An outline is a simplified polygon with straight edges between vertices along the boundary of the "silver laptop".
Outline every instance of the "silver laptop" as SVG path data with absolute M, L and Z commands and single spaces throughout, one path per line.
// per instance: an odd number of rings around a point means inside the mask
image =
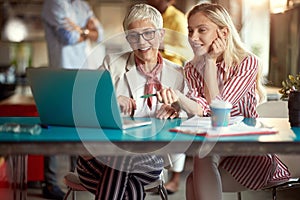
M 28 68 L 26 73 L 42 124 L 48 125 L 65 126 L 90 127 L 97 128 L 126 129 L 151 124 L 151 119 L 144 119 L 134 120 L 129 117 L 125 120 L 121 115 L 110 73 L 106 70 L 69 69 L 56 69 L 45 67 L 41 67 L 39 68 Z

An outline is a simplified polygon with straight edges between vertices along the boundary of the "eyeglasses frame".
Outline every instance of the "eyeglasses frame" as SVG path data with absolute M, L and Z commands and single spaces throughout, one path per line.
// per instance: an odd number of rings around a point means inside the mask
M 134 41 L 130 40 L 129 37 L 130 34 L 126 34 L 126 38 L 128 42 L 133 43 L 138 43 L 140 40 L 141 35 L 142 37 L 145 41 L 149 41 L 154 39 L 155 38 L 155 34 L 156 32 L 162 30 L 160 29 L 155 29 L 151 30 L 148 30 L 141 33 L 135 33 L 130 35 L 134 35 L 136 36 L 136 40 Z M 154 33 L 152 38 L 149 39 L 145 38 L 144 34 L 146 33 L 150 33 L 148 32 L 152 32 Z

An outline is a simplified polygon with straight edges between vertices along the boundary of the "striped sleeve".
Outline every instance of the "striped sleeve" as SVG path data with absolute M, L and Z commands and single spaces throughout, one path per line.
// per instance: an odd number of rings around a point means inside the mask
M 232 69 L 230 69 L 229 76 L 228 80 L 224 82 L 224 86 L 220 94 L 215 98 L 223 100 L 228 101 L 233 105 L 231 116 L 239 115 L 243 115 L 246 117 L 257 117 L 255 109 L 253 105 L 256 105 L 256 98 L 255 93 L 256 83 L 256 79 L 258 71 L 258 59 L 254 56 L 247 56 L 239 65 Z
M 203 95 L 204 94 L 203 87 L 203 79 L 201 75 L 199 73 L 193 66 L 190 62 L 186 64 L 185 69 L 185 76 L 187 83 L 187 84 L 189 90 L 186 96 L 191 99 L 198 103 L 203 109 L 203 115 L 205 116 L 209 114 L 207 113 L 210 113 L 209 105 L 206 99 Z
M 219 98 L 229 101 L 233 104 L 235 104 L 253 87 L 255 83 L 258 70 L 258 60 L 253 56 L 249 56 L 243 60 L 237 68 L 238 69 L 233 76 L 230 77 L 228 81 L 225 82 L 224 87 L 219 96 Z

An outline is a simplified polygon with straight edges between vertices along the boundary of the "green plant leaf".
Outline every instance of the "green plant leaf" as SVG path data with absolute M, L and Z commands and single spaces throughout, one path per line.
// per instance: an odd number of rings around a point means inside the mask
M 298 74 L 294 76 L 295 75 L 288 75 L 288 78 L 286 80 L 282 81 L 282 87 L 279 91 L 280 94 L 282 94 L 281 99 L 287 100 L 291 91 L 300 91 L 300 71 Z

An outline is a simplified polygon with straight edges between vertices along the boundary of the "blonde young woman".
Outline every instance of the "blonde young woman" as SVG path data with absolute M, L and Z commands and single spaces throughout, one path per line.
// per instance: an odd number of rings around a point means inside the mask
M 191 115 L 210 116 L 209 104 L 215 99 L 229 101 L 233 106 L 230 116 L 236 116 L 241 115 L 248 118 L 257 118 L 256 105 L 264 96 L 262 88 L 259 62 L 255 55 L 246 50 L 228 13 L 221 5 L 206 3 L 194 6 L 188 13 L 188 23 L 189 41 L 194 53 L 194 58 L 185 65 L 185 74 L 189 89 L 188 93 L 186 96 L 178 91 L 170 89 L 164 89 L 158 92 L 158 100 L 171 104 L 179 109 L 182 109 Z M 262 188 L 273 182 L 280 181 L 288 178 L 290 174 L 285 165 L 280 161 L 276 155 L 244 156 L 231 156 L 223 157 L 217 155 L 201 158 L 195 155 L 194 160 L 193 172 L 188 176 L 186 184 L 186 197 L 190 200 L 218 200 L 222 199 L 222 190 L 228 191 L 228 186 L 234 190 L 239 190 L 250 189 L 254 190 Z

